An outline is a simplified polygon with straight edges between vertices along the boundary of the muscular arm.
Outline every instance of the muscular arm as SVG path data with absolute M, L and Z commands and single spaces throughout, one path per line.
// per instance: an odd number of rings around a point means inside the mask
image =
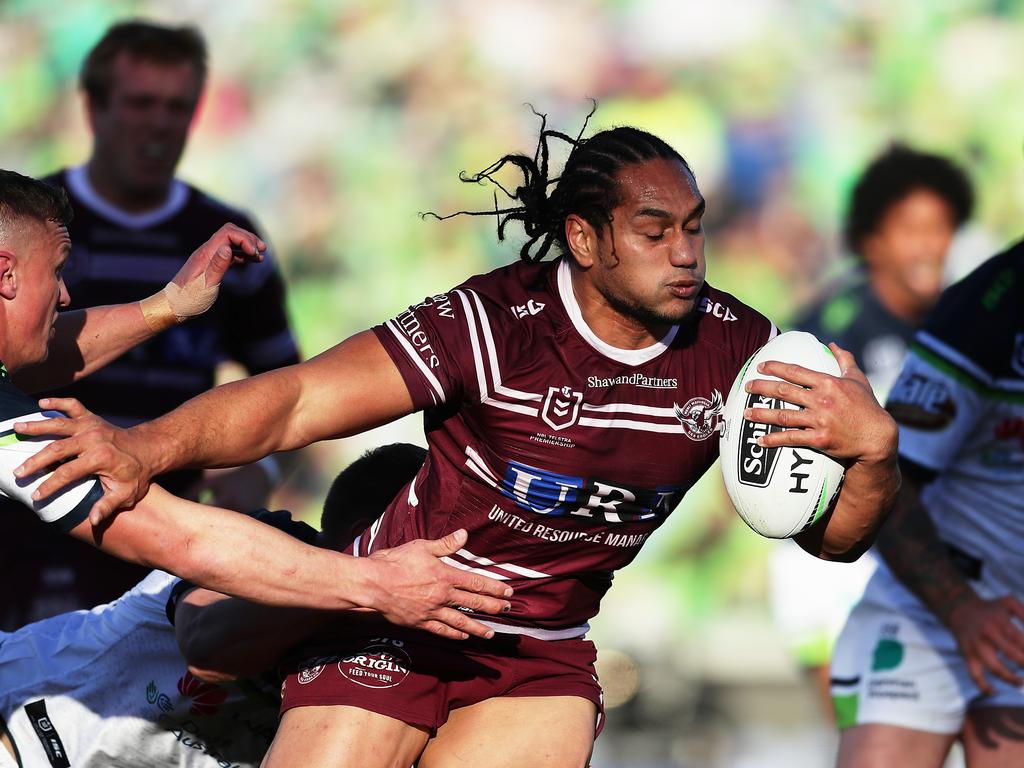
M 944 545 L 939 539 L 935 527 L 920 498 L 920 485 L 914 480 L 906 478 L 890 520 L 877 540 L 877 550 L 899 580 L 909 589 L 946 625 L 950 625 L 950 616 L 963 604 L 977 598 L 976 593 L 953 564 Z
M 894 574 L 954 635 L 972 679 L 983 693 L 990 694 L 995 690 L 988 676 L 993 675 L 1015 686 L 1024 684 L 1020 669 L 1024 664 L 1024 633 L 1019 625 L 1024 621 L 1024 605 L 1012 594 L 988 600 L 980 596 L 955 566 L 920 498 L 920 485 L 909 479 L 905 484 L 889 523 L 879 537 L 877 549 Z
M 787 428 L 767 434 L 759 440 L 765 446 L 806 446 L 825 453 L 845 463 L 847 467 L 839 496 L 827 518 L 794 539 L 808 552 L 825 560 L 854 561 L 869 548 L 896 500 L 901 480 L 896 454 L 898 432 L 894 419 L 877 403 L 867 380 L 850 353 L 832 343 L 831 348 L 842 374 L 834 376 L 771 360 L 760 365 L 759 371 L 782 380 L 754 380 L 747 384 L 747 391 L 778 398 L 797 405 L 799 409 L 748 409 L 746 418 Z
M 15 382 L 23 391 L 34 392 L 61 386 L 80 379 L 106 365 L 130 349 L 152 337 L 156 332 L 146 321 L 138 301 L 124 304 L 97 307 L 62 313 L 57 317 L 54 336 L 49 346 L 49 355 L 44 362 L 19 370 L 12 376 Z M 172 315 L 166 328 L 174 323 Z
M 225 224 L 188 258 L 169 284 L 154 296 L 135 302 L 90 308 L 59 314 L 47 359 L 43 362 L 18 371 L 13 375 L 15 383 L 25 391 L 32 392 L 53 388 L 84 377 L 114 360 L 125 352 L 170 327 L 206 311 L 215 301 L 221 281 L 232 263 L 260 259 L 267 245 L 255 235 L 232 224 Z
M 449 637 L 463 639 L 467 633 L 490 637 L 491 630 L 451 606 L 457 605 L 494 614 L 508 609 L 509 588 L 499 582 L 443 565 L 439 559 L 460 549 L 465 543 L 465 530 L 432 542 L 417 540 L 391 550 L 383 550 L 368 558 L 355 558 L 305 544 L 273 528 L 239 514 L 182 500 L 154 485 L 139 504 L 98 529 L 86 520 L 71 530 L 71 535 L 126 560 L 167 571 L 206 588 L 269 605 L 335 610 L 360 607 L 378 611 L 394 624 L 419 627 Z
M 183 500 L 154 485 L 134 509 L 117 517 L 97 530 L 86 520 L 71 530 L 71 535 L 125 560 L 171 572 L 194 583 L 266 604 L 337 609 L 367 606 L 375 601 L 375 567 L 372 563 L 364 569 L 352 558 L 304 544 L 283 533 L 240 514 Z
M 91 416 L 83 420 L 81 406 L 73 401 L 43 401 L 46 408 L 60 408 L 75 417 L 15 425 L 20 434 L 63 436 L 26 461 L 15 473 L 21 478 L 60 464 L 34 496 L 42 499 L 72 482 L 96 474 L 103 480 L 105 495 L 93 508 L 92 519 L 96 521 L 142 497 L 151 477 L 175 468 L 233 466 L 248 463 L 275 451 L 293 449 L 318 440 L 350 435 L 385 423 L 412 412 L 412 400 L 399 371 L 374 334 L 368 330 L 303 363 L 214 388 L 160 418 L 128 430 L 117 430 Z

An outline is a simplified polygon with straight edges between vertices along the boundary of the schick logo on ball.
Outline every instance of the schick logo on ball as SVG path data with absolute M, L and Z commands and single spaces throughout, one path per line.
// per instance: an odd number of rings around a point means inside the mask
M 766 448 L 756 443 L 759 438 L 772 432 L 780 431 L 781 427 L 761 423 L 743 419 L 741 428 L 738 475 L 739 483 L 765 488 L 770 482 L 779 453 L 779 448 Z M 748 394 L 746 404 L 746 408 L 758 408 L 775 409 L 782 406 L 777 399 L 762 395 Z

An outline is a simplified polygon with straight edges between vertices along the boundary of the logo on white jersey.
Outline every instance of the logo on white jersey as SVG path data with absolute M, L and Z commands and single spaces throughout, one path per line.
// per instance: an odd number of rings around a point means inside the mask
M 525 304 L 512 306 L 510 309 L 515 317 L 518 319 L 528 316 L 536 315 L 545 308 L 545 304 L 531 299 Z
M 956 403 L 946 383 L 915 372 L 905 372 L 898 380 L 890 393 L 887 409 L 898 424 L 925 431 L 935 431 L 943 429 L 955 419 L 957 411 Z
M 702 297 L 698 304 L 698 310 L 711 315 L 724 321 L 735 321 L 739 319 L 731 310 L 728 306 L 716 301 L 712 301 L 707 297 Z
M 689 399 L 681 408 L 678 404 L 674 404 L 674 412 L 676 417 L 683 426 L 684 432 L 688 438 L 695 441 L 704 440 L 720 430 L 725 425 L 721 417 L 724 405 L 723 398 L 720 392 L 716 388 L 713 392 L 711 400 L 700 396 Z
M 541 411 L 541 419 L 553 429 L 557 431 L 572 426 L 578 419 L 583 397 L 581 392 L 573 391 L 568 385 L 560 388 L 550 386 Z

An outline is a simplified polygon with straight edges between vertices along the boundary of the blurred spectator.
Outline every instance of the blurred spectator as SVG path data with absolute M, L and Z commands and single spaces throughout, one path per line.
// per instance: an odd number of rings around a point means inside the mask
M 844 227 L 846 246 L 859 262 L 852 276 L 813 304 L 795 322 L 794 327 L 814 333 L 823 343 L 834 342 L 852 352 L 871 382 L 877 397 L 882 403 L 898 373 L 913 336 L 942 290 L 945 265 L 955 234 L 973 212 L 973 188 L 965 173 L 948 159 L 896 144 L 874 159 L 859 178 L 853 190 Z M 770 561 L 771 599 L 775 620 L 798 664 L 811 675 L 823 701 L 823 711 L 830 711 L 829 660 L 836 637 L 874 569 L 875 561 L 869 554 L 852 564 L 820 563 L 802 553 L 791 541 L 777 546 Z
M 192 251 L 226 221 L 258 232 L 250 217 L 174 177 L 206 80 L 206 43 L 193 27 L 165 27 L 143 21 L 129 21 L 112 26 L 84 60 L 80 80 L 94 142 L 86 165 L 64 169 L 46 179 L 66 189 L 75 211 L 70 233 L 74 247 L 63 274 L 78 307 L 134 301 L 165 285 Z M 285 286 L 272 258 L 234 270 L 225 278 L 218 303 L 202 318 L 164 332 L 58 395 L 77 397 L 110 421 L 126 426 L 158 416 L 213 386 L 217 364 L 229 358 L 253 374 L 298 362 L 298 350 L 285 315 Z M 11 584 L 15 573 L 23 589 L 6 591 L 0 605 L 0 626 L 11 627 L 68 610 L 83 608 L 115 598 L 143 575 L 136 567 L 116 563 L 90 549 L 32 528 L 6 539 L 18 543 L 18 550 L 2 553 Z M 281 472 L 273 457 L 251 466 L 203 477 L 199 472 L 180 472 L 159 479 L 172 492 L 234 509 L 263 507 Z

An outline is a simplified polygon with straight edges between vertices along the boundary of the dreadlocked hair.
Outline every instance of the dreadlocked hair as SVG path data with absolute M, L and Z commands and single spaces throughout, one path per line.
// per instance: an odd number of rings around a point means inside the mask
M 563 256 L 569 252 L 564 225 L 566 217 L 571 214 L 580 215 L 601 235 L 605 224 L 611 224 L 613 209 L 621 203 L 622 194 L 617 179 L 624 168 L 652 160 L 662 159 L 678 161 L 692 174 L 684 158 L 666 142 L 650 133 L 633 127 L 619 127 L 602 131 L 584 140 L 582 135 L 597 108 L 596 101 L 576 138 L 547 127 L 547 116 L 531 109 L 542 122 L 537 147 L 532 158 L 522 154 L 507 154 L 477 174 L 460 173 L 460 180 L 469 183 L 490 183 L 496 188 L 494 193 L 495 207 L 490 211 L 460 211 L 443 216 L 432 213 L 420 214 L 442 220 L 461 215 L 497 217 L 497 239 L 503 242 L 509 222 L 520 222 L 528 239 L 520 250 L 520 258 L 527 262 L 538 262 L 545 258 L 554 243 Z M 566 142 L 572 147 L 560 177 L 549 178 L 550 140 Z M 523 183 L 511 192 L 494 177 L 506 165 L 513 165 L 522 173 Z M 498 205 L 498 191 L 517 204 L 504 207 Z

